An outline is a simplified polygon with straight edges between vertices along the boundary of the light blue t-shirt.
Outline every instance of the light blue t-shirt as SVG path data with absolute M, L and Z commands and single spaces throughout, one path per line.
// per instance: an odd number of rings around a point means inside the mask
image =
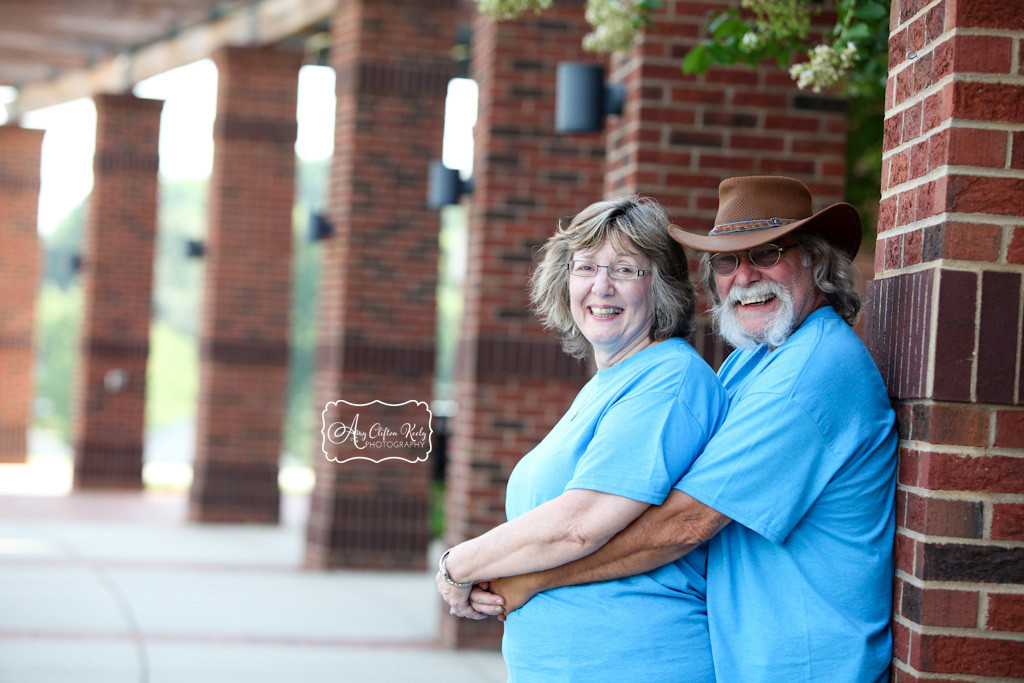
M 830 306 L 814 311 L 786 342 L 770 353 L 765 345 L 732 353 L 718 372 L 731 398 L 727 420 L 677 488 L 734 520 L 709 542 L 707 602 L 714 660 L 718 681 L 864 683 L 886 679 L 891 657 L 890 617 L 893 574 L 894 506 L 897 437 L 892 409 L 876 366 L 857 336 Z
M 714 373 L 686 341 L 671 338 L 647 348 L 596 374 L 583 388 L 568 411 L 539 445 L 520 460 L 508 481 L 506 513 L 510 520 L 571 489 L 595 490 L 660 505 L 673 486 L 698 455 L 726 415 L 727 397 Z M 559 588 L 540 593 L 506 620 L 503 650 L 511 681 L 714 681 L 704 595 L 706 554 L 700 549 L 677 561 L 648 573 L 609 582 Z

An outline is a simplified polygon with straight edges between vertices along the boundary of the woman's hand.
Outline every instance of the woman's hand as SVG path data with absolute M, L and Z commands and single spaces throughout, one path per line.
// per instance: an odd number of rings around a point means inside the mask
M 441 558 L 441 565 L 435 577 L 439 592 L 445 601 L 449 605 L 451 614 L 457 616 L 476 620 L 485 619 L 489 614 L 478 612 L 470 604 L 470 595 L 475 586 L 467 581 L 466 585 L 458 585 L 460 582 L 444 574 L 450 572 L 450 566 L 444 561 L 451 556 L 452 551 L 456 551 L 456 556 L 461 545 L 447 551 Z
M 479 613 L 470 606 L 469 601 L 472 586 L 462 588 L 454 586 L 447 582 L 439 571 L 435 577 L 439 592 L 450 608 L 450 613 L 456 616 L 477 620 L 485 618 L 490 615 Z

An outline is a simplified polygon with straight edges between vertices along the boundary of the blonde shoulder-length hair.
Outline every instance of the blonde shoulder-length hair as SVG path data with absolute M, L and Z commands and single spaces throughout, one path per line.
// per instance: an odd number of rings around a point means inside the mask
M 586 358 L 591 348 L 572 317 L 569 299 L 569 281 L 568 264 L 575 252 L 600 246 L 609 240 L 627 250 L 647 258 L 651 264 L 651 295 L 654 306 L 654 314 L 649 336 L 653 342 L 673 337 L 686 337 L 691 332 L 695 303 L 694 289 L 690 280 L 686 257 L 682 247 L 669 237 L 667 230 L 669 222 L 665 213 L 655 200 L 637 195 L 597 202 L 580 211 L 567 226 L 559 225 L 556 231 L 540 250 L 541 261 L 530 278 L 531 305 L 541 322 L 560 336 L 565 352 L 577 358 Z

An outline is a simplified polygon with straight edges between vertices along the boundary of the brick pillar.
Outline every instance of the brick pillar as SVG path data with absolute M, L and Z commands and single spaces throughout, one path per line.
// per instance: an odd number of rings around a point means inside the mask
M 144 415 L 157 206 L 158 172 L 158 138 L 163 101 L 137 98 L 131 95 L 96 95 L 97 125 L 93 188 L 83 243 L 82 267 L 83 315 L 79 366 L 74 411 L 74 488 L 142 488 Z
M 779 174 L 798 178 L 808 184 L 819 208 L 843 199 L 845 178 L 846 106 L 844 99 L 799 90 L 787 72 L 771 63 L 758 67 L 712 67 L 704 77 L 687 76 L 680 72 L 680 61 L 687 51 L 705 37 L 708 5 L 681 0 L 666 0 L 630 55 L 612 60 L 611 81 L 625 85 L 626 97 L 623 116 L 608 119 L 608 165 L 605 189 L 606 194 L 639 193 L 655 197 L 682 228 L 707 231 L 713 224 L 718 205 L 717 188 L 722 179 L 738 175 Z M 724 342 L 715 340 L 709 325 L 699 322 L 692 341 L 708 362 L 717 367 L 730 350 Z M 832 25 L 833 15 L 818 17 L 816 26 Z M 717 2 L 721 8 L 737 3 Z
M 27 433 L 32 421 L 33 379 L 33 333 L 39 273 L 40 250 L 37 229 L 41 147 L 44 131 L 20 128 L 12 125 L 0 126 L 0 206 L 4 207 L 0 215 L 0 291 L 4 292 L 4 304 L 0 311 L 0 375 L 3 379 L 4 389 L 0 394 L 0 462 L 25 462 L 27 454 Z
M 427 3 L 410 0 L 342 0 L 333 19 L 331 59 L 337 74 L 336 138 L 328 213 L 337 233 L 324 243 L 315 395 L 317 432 L 324 407 L 332 401 L 401 403 L 431 401 L 435 356 L 435 296 L 437 280 L 439 216 L 425 205 L 429 162 L 440 157 L 447 85 L 452 75 L 451 49 L 457 32 L 458 4 L 450 0 Z M 429 537 L 428 496 L 432 462 L 415 462 L 416 454 L 388 448 L 365 454 L 375 460 L 329 461 L 323 451 L 315 451 L 316 479 L 307 531 L 306 562 L 311 567 L 354 567 L 421 570 L 425 568 Z M 363 430 L 396 411 L 379 405 L 360 412 Z M 420 407 L 410 419 L 422 423 L 427 415 Z M 409 457 L 413 462 L 383 458 Z
M 197 521 L 276 523 L 279 518 L 278 468 L 287 379 L 294 190 L 297 84 L 302 52 L 254 47 L 224 47 L 214 54 L 219 76 L 217 114 L 214 130 L 215 154 L 210 186 L 210 203 L 200 353 L 200 379 L 194 479 L 191 491 L 190 518 Z
M 546 435 L 589 375 L 588 368 L 563 353 L 552 334 L 542 329 L 528 309 L 527 280 L 535 264 L 534 249 L 553 233 L 558 222 L 603 197 L 604 136 L 600 134 L 565 137 L 554 133 L 555 76 L 558 62 L 579 59 L 581 38 L 586 32 L 582 2 L 562 2 L 539 17 L 528 13 L 515 22 L 495 23 L 477 16 L 473 41 L 472 68 L 480 89 L 474 167 L 475 187 L 470 216 L 465 308 L 457 382 L 459 411 L 453 422 L 453 438 L 448 471 L 447 544 L 453 544 L 478 535 L 505 521 L 504 500 L 506 481 L 514 465 Z M 495 620 L 476 622 L 450 617 L 444 610 L 442 632 L 448 645 L 463 647 L 494 646 L 501 631 Z
M 895 0 L 892 6 L 881 209 L 876 260 L 877 280 L 869 283 L 866 337 L 897 407 L 901 441 L 898 495 L 897 574 L 894 598 L 895 681 L 1024 679 L 1024 433 L 1024 365 L 1021 354 L 1024 251 L 1024 92 L 1020 57 L 1024 32 L 1024 9 L 1018 4 L 992 0 L 921 2 Z

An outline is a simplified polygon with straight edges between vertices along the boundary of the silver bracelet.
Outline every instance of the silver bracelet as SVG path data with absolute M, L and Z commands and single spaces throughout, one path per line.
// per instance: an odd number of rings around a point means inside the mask
M 473 586 L 473 582 L 460 583 L 453 580 L 448 573 L 445 564 L 445 560 L 451 550 L 451 547 L 442 554 L 439 560 L 439 573 L 442 579 L 451 586 L 462 589 Z

